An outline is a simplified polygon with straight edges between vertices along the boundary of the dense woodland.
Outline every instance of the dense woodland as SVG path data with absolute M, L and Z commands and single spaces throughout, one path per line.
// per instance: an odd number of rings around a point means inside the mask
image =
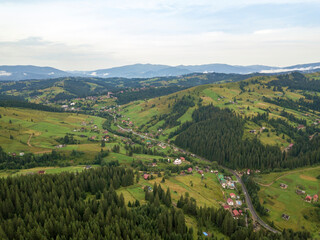
M 54 150 L 50 153 L 51 154 L 46 153 L 42 155 L 35 155 L 31 153 L 28 153 L 23 156 L 19 156 L 19 154 L 13 154 L 9 155 L 3 150 L 1 146 L 0 147 L 0 169 L 23 169 L 32 168 L 38 166 L 57 166 L 59 160 L 65 160 L 66 156 L 59 153 Z
M 294 145 L 291 151 L 282 153 L 280 149 L 275 146 L 263 145 L 260 141 L 255 138 L 253 140 L 243 139 L 244 129 L 244 124 L 246 120 L 236 115 L 231 110 L 218 108 L 211 106 L 201 107 L 192 114 L 193 121 L 183 124 L 176 132 L 181 132 L 177 137 L 175 141 L 177 145 L 212 161 L 216 161 L 220 164 L 233 168 L 249 168 L 265 170 L 269 169 L 286 168 L 294 168 L 319 163 L 320 155 L 320 148 L 318 144 L 320 140 L 320 136 L 315 136 L 309 142 L 308 135 L 308 130 L 304 133 L 300 131 L 290 129 L 293 138 L 297 141 Z M 270 119 L 270 124 L 275 126 L 280 130 L 290 126 L 282 120 L 276 120 Z M 260 114 L 260 118 L 269 123 L 268 115 L 261 116 Z
M 79 174 L 66 173 L 57 175 L 42 175 L 24 176 L 4 179 L 0 179 L 0 239 L 7 239 L 85 239 L 192 239 L 192 231 L 186 227 L 183 213 L 176 209 L 153 204 L 148 204 L 141 206 L 137 205 L 128 209 L 125 205 L 123 195 L 117 196 L 115 189 L 133 184 L 134 176 L 132 170 L 116 167 L 103 167 L 96 169 L 92 169 Z

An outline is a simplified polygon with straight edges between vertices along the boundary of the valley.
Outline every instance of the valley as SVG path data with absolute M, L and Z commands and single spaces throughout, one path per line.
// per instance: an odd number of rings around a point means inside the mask
M 320 98 L 317 92 L 306 89 L 308 82 L 317 81 L 318 73 L 304 75 L 297 73 L 273 76 L 255 76 L 239 82 L 208 84 L 196 86 L 172 93 L 142 100 L 130 101 L 132 90 L 123 90 L 131 94 L 121 99 L 108 90 L 91 96 L 79 95 L 66 99 L 60 94 L 61 100 L 53 101 L 52 98 L 65 91 L 52 88 L 42 91 L 42 95 L 35 98 L 28 98 L 29 102 L 22 102 L 18 98 L 25 96 L 26 92 L 13 90 L 7 91 L 1 107 L 0 145 L 4 151 L 6 161 L 2 162 L 0 173 L 3 178 L 44 174 L 53 175 L 68 172 L 76 174 L 106 166 L 111 168 L 119 166 L 134 170 L 134 183 L 128 186 L 119 187 L 116 192 L 124 198 L 125 204 L 129 206 L 134 203 L 147 204 L 146 194 L 159 186 L 163 189 L 170 189 L 172 205 L 179 208 L 184 197 L 199 207 L 211 207 L 215 209 L 226 209 L 238 224 L 253 224 L 256 232 L 267 224 L 274 234 L 289 227 L 298 232 L 308 231 L 317 238 L 317 203 L 307 203 L 293 191 L 299 186 L 313 196 L 319 193 L 319 181 L 315 178 L 320 171 L 318 167 L 294 170 L 298 167 L 318 164 L 318 149 L 319 115 L 320 111 L 314 103 Z M 193 237 L 201 235 L 201 231 L 206 231 L 216 236 L 230 238 L 231 234 L 217 225 L 203 226 L 196 222 L 195 215 L 182 207 L 185 213 L 187 226 L 194 228 Z M 242 183 L 232 174 L 244 175 L 254 181 Z M 251 219 L 252 213 L 260 215 L 259 225 Z M 236 186 L 230 189 L 221 183 L 228 180 Z M 32 154 L 42 156 L 33 161 L 26 160 Z M 297 86 L 282 86 L 287 81 L 293 81 Z M 94 92 L 97 86 L 89 82 L 90 92 Z M 279 188 L 280 182 L 290 186 L 285 190 Z M 291 219 L 285 220 L 281 217 L 283 213 L 288 214 Z M 252 201 L 248 210 L 248 191 Z M 17 159 L 24 159 L 29 163 L 21 164 Z M 236 169 L 237 173 L 231 172 L 223 167 Z M 304 87 L 298 84 L 301 80 L 307 82 Z M 243 193 L 242 184 L 246 184 L 246 189 Z M 242 205 L 232 205 L 239 200 Z M 260 187 L 253 190 L 253 184 Z M 288 199 L 296 199 L 288 204 Z M 250 168 L 252 177 L 247 174 Z M 72 81 L 67 84 L 78 84 Z M 128 102 L 122 105 L 119 101 Z M 53 160 L 45 160 L 47 156 Z M 14 96 L 14 101 L 8 100 Z M 236 199 L 232 201 L 233 193 Z

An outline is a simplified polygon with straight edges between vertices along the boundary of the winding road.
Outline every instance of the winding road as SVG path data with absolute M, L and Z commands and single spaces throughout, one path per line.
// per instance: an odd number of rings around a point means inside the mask
M 246 202 L 253 219 L 255 221 L 268 230 L 274 233 L 280 233 L 279 231 L 273 228 L 263 221 L 259 216 L 255 210 L 250 197 L 246 188 L 246 187 L 241 178 L 235 171 L 225 167 L 221 166 L 222 168 L 226 169 L 232 173 L 237 179 L 240 184 L 241 184 L 243 192 L 244 193 Z M 119 125 L 116 126 L 123 131 L 127 132 L 131 132 L 133 134 L 142 138 L 148 139 L 165 145 L 170 146 L 177 149 L 181 152 L 189 154 L 193 153 L 191 153 L 183 149 L 179 148 L 175 146 L 149 137 L 133 131 L 134 130 L 130 129 L 123 128 Z M 193 154 L 195 156 L 200 159 L 208 162 L 210 161 L 206 159 L 195 154 Z

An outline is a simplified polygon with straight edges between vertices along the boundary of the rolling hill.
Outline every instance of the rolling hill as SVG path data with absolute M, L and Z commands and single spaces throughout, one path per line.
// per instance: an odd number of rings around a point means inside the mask
M 301 64 L 297 65 L 282 67 L 278 67 L 259 65 L 252 65 L 246 66 L 222 64 L 216 63 L 214 64 L 190 65 L 182 65 L 174 66 L 154 64 L 138 64 L 128 65 L 103 69 L 98 69 L 90 71 L 64 71 L 50 67 L 43 67 L 28 65 L 6 66 L 0 66 L 0 81 L 12 81 L 34 79 L 47 79 L 61 77 L 88 77 L 111 78 L 146 78 L 179 76 L 194 73 L 228 73 L 239 74 L 262 73 L 266 73 L 270 74 L 295 71 L 308 72 L 313 72 L 318 71 L 320 67 L 320 63 Z

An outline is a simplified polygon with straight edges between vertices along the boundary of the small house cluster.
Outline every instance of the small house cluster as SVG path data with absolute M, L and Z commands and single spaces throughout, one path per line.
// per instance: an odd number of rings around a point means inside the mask
M 228 189 L 235 189 L 235 182 L 234 180 L 233 182 L 231 177 L 227 177 L 226 175 L 226 178 L 223 174 L 219 173 L 220 174 L 217 174 L 218 179 L 222 187 L 225 189 L 227 188 Z

